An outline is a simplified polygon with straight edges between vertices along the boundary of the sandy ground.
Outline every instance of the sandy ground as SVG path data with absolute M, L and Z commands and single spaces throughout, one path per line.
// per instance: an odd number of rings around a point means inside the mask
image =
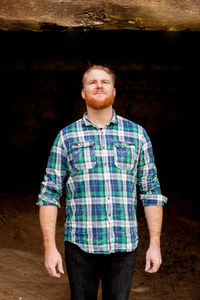
M 43 265 L 43 256 L 42 239 L 38 219 L 38 208 L 34 205 L 37 197 L 37 192 L 31 192 L 26 189 L 21 189 L 15 192 L 1 193 L 0 224 L 0 300 L 16 299 L 21 300 L 64 300 L 70 299 L 70 294 L 68 280 L 66 273 L 61 279 L 52 278 L 48 276 Z M 169 202 L 165 209 L 162 239 L 162 249 L 163 263 L 158 273 L 150 275 L 144 272 L 145 252 L 148 246 L 148 233 L 142 207 L 139 206 L 138 212 L 140 239 L 138 250 L 138 256 L 135 274 L 129 298 L 137 300 L 164 299 L 168 300 L 179 299 L 197 300 L 200 299 L 200 249 L 199 241 L 200 235 L 200 223 L 197 219 L 193 218 L 192 207 L 188 207 L 189 199 L 185 201 L 184 196 L 179 196 L 175 194 L 167 195 L 169 198 Z M 57 226 L 57 242 L 58 246 L 63 256 L 63 235 L 64 213 L 64 201 L 59 214 Z M 98 300 L 101 300 L 101 286 L 99 286 Z

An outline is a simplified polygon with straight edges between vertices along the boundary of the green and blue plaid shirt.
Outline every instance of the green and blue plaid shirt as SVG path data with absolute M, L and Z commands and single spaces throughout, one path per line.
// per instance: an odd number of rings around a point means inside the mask
M 87 120 L 87 114 L 83 114 L 83 118 L 71 124 L 60 131 L 51 149 L 45 176 L 41 186 L 41 191 L 39 195 L 38 205 L 56 205 L 60 207 L 59 200 L 66 185 L 66 209 L 65 240 L 73 242 L 86 252 L 93 253 L 102 253 L 106 254 L 120 251 L 125 252 L 133 251 L 137 247 L 138 241 L 138 235 L 136 214 L 137 198 L 137 185 L 140 191 L 140 197 L 144 206 L 153 205 L 162 206 L 167 202 L 167 198 L 161 194 L 151 143 L 146 131 L 140 126 L 119 116 L 113 110 L 113 118 L 102 130 Z

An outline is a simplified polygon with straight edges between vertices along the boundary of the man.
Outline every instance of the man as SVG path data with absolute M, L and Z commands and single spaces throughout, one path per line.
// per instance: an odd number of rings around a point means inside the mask
M 140 197 L 143 203 L 150 235 L 150 244 L 146 254 L 146 262 L 145 271 L 151 273 L 157 272 L 161 263 L 160 239 L 162 220 L 162 206 L 167 202 L 167 198 L 161 195 L 160 188 L 153 156 L 151 143 L 145 130 L 140 126 L 117 115 L 112 107 L 116 92 L 114 87 L 115 79 L 114 73 L 108 68 L 96 65 L 89 68 L 83 76 L 83 88 L 81 94 L 86 103 L 87 111 L 81 119 L 71 124 L 60 131 L 52 147 L 38 203 L 40 207 L 40 222 L 43 234 L 45 253 L 45 267 L 51 276 L 60 277 L 63 272 L 62 258 L 56 247 L 55 236 L 55 231 L 59 199 L 66 184 L 66 212 L 65 235 L 65 257 L 71 292 L 71 300 L 96 300 L 100 278 L 102 285 L 102 296 L 104 300 L 128 299 L 134 271 L 138 239 L 136 214 L 137 198 L 137 185 L 140 191 Z

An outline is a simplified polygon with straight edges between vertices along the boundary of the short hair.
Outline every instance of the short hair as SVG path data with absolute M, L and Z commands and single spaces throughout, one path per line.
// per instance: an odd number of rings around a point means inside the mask
M 84 73 L 82 77 L 82 81 L 83 87 L 84 87 L 86 80 L 86 76 L 93 70 L 97 70 L 95 69 L 105 71 L 107 73 L 112 77 L 113 83 L 114 84 L 115 84 L 116 76 L 115 72 L 113 71 L 109 68 L 105 66 L 99 65 L 93 65 L 89 67 Z

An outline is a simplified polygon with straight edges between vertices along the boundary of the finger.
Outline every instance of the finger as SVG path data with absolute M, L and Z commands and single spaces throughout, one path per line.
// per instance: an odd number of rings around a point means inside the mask
M 57 272 L 55 268 L 51 271 L 50 275 L 53 277 L 60 278 L 61 276 L 60 272 Z
M 156 273 L 158 270 L 160 266 L 160 263 L 156 264 L 157 263 L 153 263 L 147 271 L 147 272 L 152 273 Z
M 48 267 L 47 270 L 50 276 L 60 278 L 61 276 L 61 274 L 60 273 L 56 271 L 56 267 Z
M 161 257 L 160 259 L 156 261 L 153 265 L 153 272 L 157 272 L 159 269 L 161 265 L 162 261 Z
M 156 271 L 157 270 L 153 267 L 155 266 L 151 266 L 147 271 L 149 273 L 155 273 Z
M 152 272 L 154 273 L 158 271 L 160 267 L 161 263 L 159 263 L 154 265 L 153 264 Z

